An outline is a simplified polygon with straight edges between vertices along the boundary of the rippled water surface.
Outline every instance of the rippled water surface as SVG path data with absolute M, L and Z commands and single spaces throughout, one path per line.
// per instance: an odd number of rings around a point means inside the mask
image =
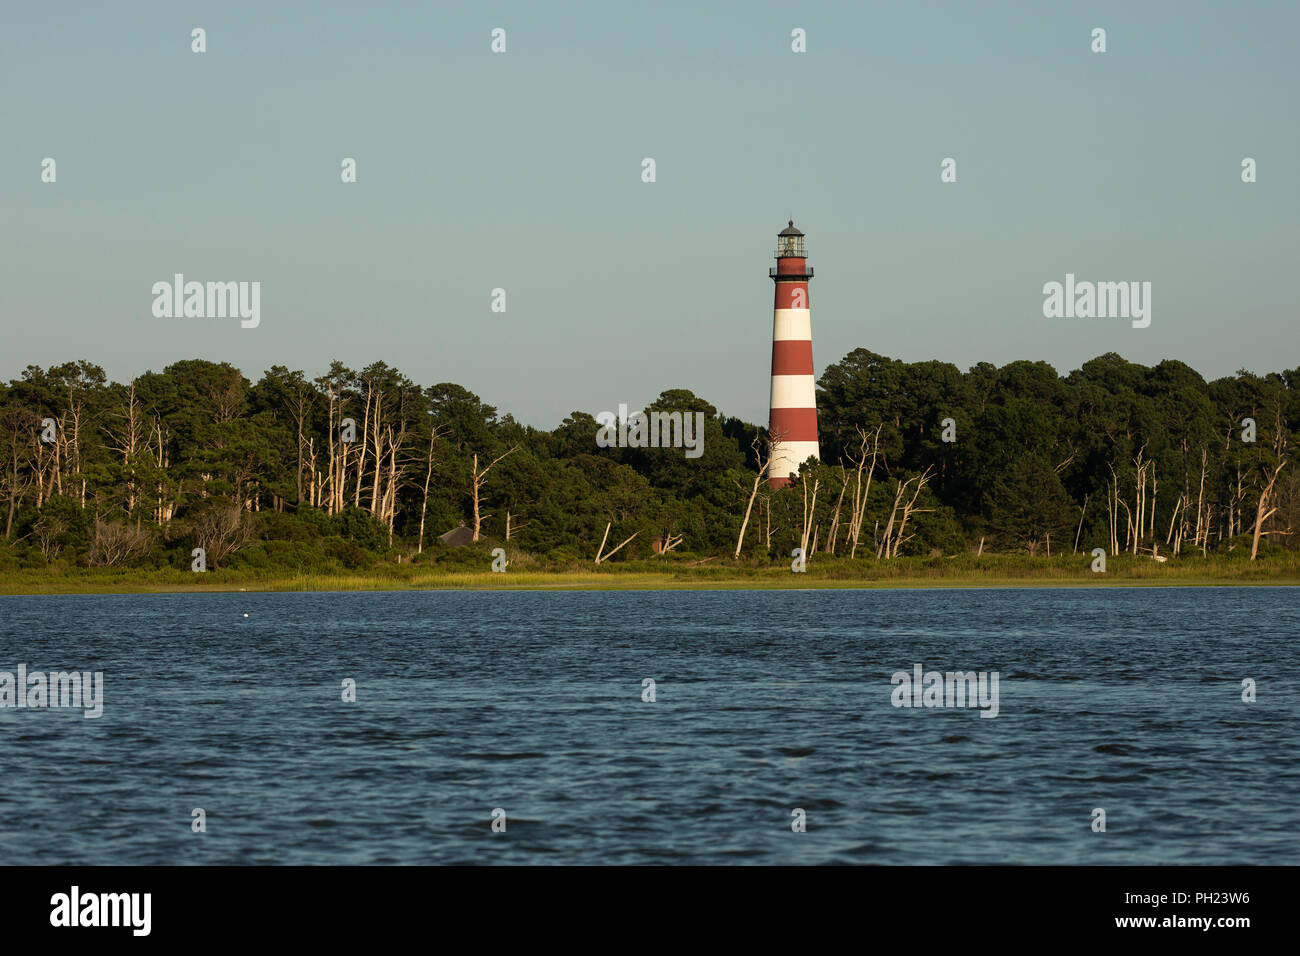
M 1300 686 L 1296 656 L 1300 591 L 1284 588 L 903 590 L 899 591 L 447 592 L 0 597 L 0 670 L 103 670 L 104 714 L 95 720 L 71 710 L 0 709 L 0 851 L 9 863 L 107 863 L 1300 863 Z M 999 671 L 999 714 L 990 720 L 974 709 L 903 709 L 891 705 L 893 672 L 926 669 Z M 793 808 L 807 811 L 807 833 L 790 831 Z M 506 810 L 506 833 L 490 831 L 493 808 Z M 191 832 L 192 809 L 206 811 L 207 832 Z M 1091 831 L 1094 807 L 1107 811 L 1106 833 Z M 340 700 L 345 678 L 357 681 L 357 702 Z M 1242 702 L 1244 678 L 1257 681 L 1257 702 Z M 642 679 L 656 680 L 656 701 L 642 701 Z

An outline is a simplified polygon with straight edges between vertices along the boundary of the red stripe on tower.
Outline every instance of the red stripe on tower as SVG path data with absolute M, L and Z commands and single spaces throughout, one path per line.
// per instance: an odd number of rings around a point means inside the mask
M 785 486 L 809 457 L 819 458 L 808 283 L 814 272 L 807 266 L 804 234 L 794 227 L 792 221 L 778 234 L 777 265 L 769 273 L 775 284 L 772 367 L 769 430 L 772 442 L 769 484 L 773 487 Z

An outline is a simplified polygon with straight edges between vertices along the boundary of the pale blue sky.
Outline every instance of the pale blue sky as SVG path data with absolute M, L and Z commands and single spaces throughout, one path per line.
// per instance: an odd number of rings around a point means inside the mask
M 1047 360 L 1063 372 L 1112 349 L 1137 362 L 1183 359 L 1211 379 L 1245 366 L 1260 372 L 1300 366 L 1294 285 L 1300 222 L 1297 35 L 1300 3 L 988 3 L 322 4 L 188 3 L 6 4 L 0 9 L 0 277 L 4 292 L 0 378 L 27 366 L 87 357 L 119 381 L 185 357 L 229 360 L 255 379 L 273 363 L 320 374 L 335 357 L 356 368 L 382 358 L 423 384 L 455 380 L 527 423 L 553 427 L 567 412 L 637 407 L 669 387 L 688 387 L 732 415 L 767 420 L 774 235 L 791 215 L 809 237 L 816 372 L 858 346 L 907 360 Z M 151 285 L 180 271 L 189 279 L 261 281 L 262 325 L 245 331 L 233 320 L 153 319 Z M 1137 331 L 1124 320 L 1043 318 L 1041 287 L 1070 271 L 1080 279 L 1152 281 L 1152 325 Z M 358 159 L 359 183 L 339 182 L 342 157 Z M 1240 182 L 1242 157 L 1258 159 L 1259 183 Z M 957 159 L 958 183 L 939 183 L 940 160 Z M 507 29 L 508 53 L 489 52 L 491 28 Z M 190 29 L 207 29 L 208 53 L 190 53 Z M 40 183 L 40 160 L 57 159 L 58 183 Z M 1107 29 L 1108 53 L 1089 51 L 1092 27 Z M 507 313 L 489 311 L 492 288 L 507 289 Z M 790 52 L 792 28 L 807 30 L 808 53 Z M 641 183 L 641 159 L 656 158 L 658 182 Z

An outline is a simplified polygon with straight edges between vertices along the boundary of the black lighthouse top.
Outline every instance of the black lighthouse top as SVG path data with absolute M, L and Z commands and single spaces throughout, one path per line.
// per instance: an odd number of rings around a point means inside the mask
M 774 258 L 806 258 L 804 233 L 795 228 L 791 218 L 787 228 L 778 233 L 778 244 Z

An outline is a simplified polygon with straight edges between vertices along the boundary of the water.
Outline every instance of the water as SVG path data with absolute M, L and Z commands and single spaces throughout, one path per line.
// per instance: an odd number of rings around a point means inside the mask
M 1284 588 L 1017 589 L 1013 590 L 218 594 L 0 598 L 0 670 L 103 670 L 104 716 L 91 720 L 72 710 L 0 709 L 0 852 L 7 863 L 147 864 L 624 863 L 1299 863 L 1298 683 L 1294 674 L 1300 591 Z M 939 670 L 999 670 L 1000 712 L 894 708 L 890 675 L 917 663 Z M 1257 703 L 1242 702 L 1242 678 L 1257 681 Z M 792 809 L 806 810 L 807 833 L 791 832 Z M 490 831 L 493 809 L 506 811 L 506 833 Z M 357 681 L 357 702 L 340 700 L 345 678 Z M 206 833 L 190 829 L 194 807 L 206 811 Z M 1106 833 L 1091 831 L 1094 807 L 1107 813 Z M 656 702 L 641 701 L 646 677 L 656 680 Z

